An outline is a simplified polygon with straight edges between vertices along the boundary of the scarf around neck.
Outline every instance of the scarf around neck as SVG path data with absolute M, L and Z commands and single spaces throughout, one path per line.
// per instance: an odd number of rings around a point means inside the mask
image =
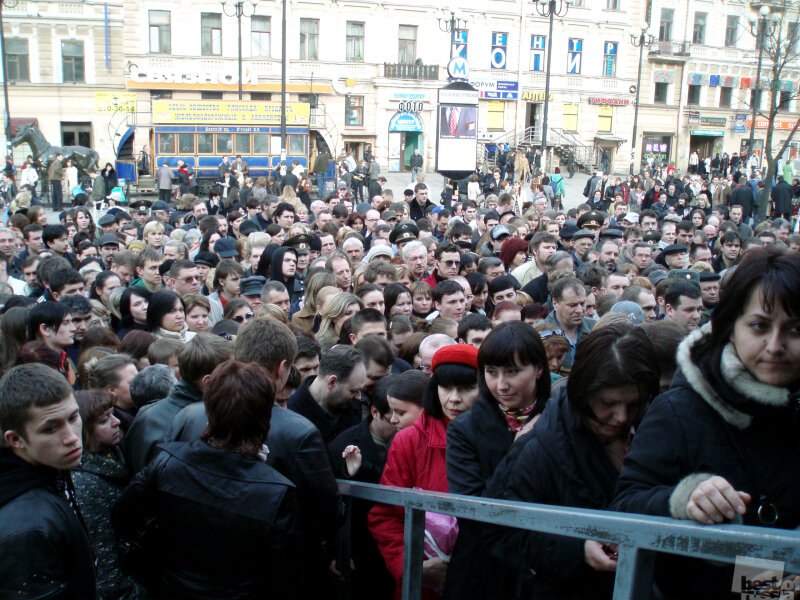
M 523 428 L 530 419 L 533 412 L 537 404 L 536 403 L 524 408 L 514 409 L 507 407 L 501 403 L 497 403 L 499 408 L 504 417 L 509 428 L 513 432 L 518 432 Z

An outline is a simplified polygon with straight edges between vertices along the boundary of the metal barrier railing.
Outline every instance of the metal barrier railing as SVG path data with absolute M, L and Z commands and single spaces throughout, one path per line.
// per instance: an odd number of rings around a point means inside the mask
M 378 503 L 401 506 L 405 509 L 404 556 L 402 600 L 419 600 L 421 596 L 425 512 L 429 511 L 496 525 L 617 544 L 619 548 L 613 600 L 650 600 L 656 552 L 734 564 L 738 556 L 783 562 L 786 573 L 800 573 L 800 531 L 736 525 L 703 526 L 693 522 L 625 513 L 560 507 L 424 491 L 339 480 L 340 493 L 346 498 L 356 498 Z M 344 552 L 340 551 L 339 565 L 349 565 L 349 542 L 344 543 Z M 349 513 L 345 527 L 349 529 Z

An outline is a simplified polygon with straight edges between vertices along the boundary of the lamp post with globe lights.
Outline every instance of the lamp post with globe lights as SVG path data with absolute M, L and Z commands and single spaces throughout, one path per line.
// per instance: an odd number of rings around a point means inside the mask
M 754 139 L 757 111 L 761 103 L 761 73 L 762 69 L 764 45 L 768 27 L 773 26 L 780 26 L 781 15 L 777 12 L 770 15 L 770 8 L 763 4 L 758 11 L 758 16 L 751 14 L 748 17 L 751 32 L 754 36 L 758 54 L 757 71 L 756 78 L 752 94 L 751 107 L 752 111 L 750 131 L 748 145 L 748 162 L 754 154 Z
M 250 8 L 248 13 L 247 3 L 243 0 L 233 0 L 229 5 L 228 0 L 220 0 L 223 13 L 227 16 L 237 18 L 238 32 L 238 99 L 243 100 L 242 81 L 242 17 L 249 17 L 254 16 L 258 0 L 249 0 Z M 233 10 L 229 13 L 229 8 Z
M 551 58 L 552 50 L 554 17 L 564 17 L 575 0 L 536 0 L 535 5 L 536 12 L 542 17 L 549 18 L 549 29 L 546 68 L 545 90 L 542 125 L 542 140 L 541 144 L 542 152 L 542 163 L 540 166 L 543 170 L 547 161 L 547 135 L 550 79 L 551 71 Z
M 637 139 L 638 116 L 643 57 L 643 52 L 645 48 L 651 46 L 657 37 L 649 30 L 649 26 L 646 22 L 642 22 L 638 28 L 634 28 L 629 32 L 631 44 L 635 47 L 639 47 L 639 57 L 636 90 L 635 106 L 630 167 L 630 174 L 634 175 L 635 151 Z

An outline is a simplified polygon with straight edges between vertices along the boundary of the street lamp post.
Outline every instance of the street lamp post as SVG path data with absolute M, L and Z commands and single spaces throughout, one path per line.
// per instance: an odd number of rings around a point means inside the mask
M 223 13 L 227 16 L 231 17 L 235 16 L 237 18 L 238 32 L 238 99 L 243 100 L 242 81 L 242 17 L 250 17 L 254 15 L 258 0 L 250 0 L 251 9 L 248 15 L 245 0 L 233 0 L 232 4 L 228 4 L 228 0 L 220 0 Z M 233 12 L 228 12 L 229 5 Z
M 639 48 L 639 57 L 636 89 L 635 108 L 633 130 L 630 169 L 630 174 L 634 176 L 635 154 L 637 139 L 638 116 L 643 57 L 644 48 L 651 46 L 655 42 L 655 37 L 652 33 L 648 32 L 649 25 L 645 21 L 636 29 L 630 30 L 630 40 L 633 46 Z
M 451 34 L 450 39 L 450 58 L 452 61 L 453 55 L 454 41 L 452 38 L 453 33 L 466 28 L 467 22 L 466 17 L 446 7 L 437 11 L 435 15 L 439 25 L 440 30 Z M 448 78 L 452 81 L 452 75 Z
M 554 16 L 562 17 L 566 15 L 574 0 L 536 0 L 535 5 L 536 11 L 540 16 L 549 18 L 549 29 L 546 68 L 545 91 L 542 124 L 542 140 L 541 144 L 542 152 L 542 169 L 544 169 L 547 159 L 547 129 L 551 67 Z
M 764 38 L 767 26 L 767 20 L 770 10 L 768 6 L 762 5 L 758 12 L 758 17 L 752 14 L 748 17 L 750 24 L 751 32 L 755 35 L 758 51 L 757 74 L 752 99 L 752 112 L 751 123 L 748 146 L 748 161 L 751 159 L 754 151 L 754 132 L 756 121 L 757 109 L 761 102 L 761 85 L 760 87 L 763 55 Z
M 6 156 L 11 155 L 11 149 L 10 142 L 13 137 L 10 131 L 10 112 L 8 90 L 7 65 L 7 57 L 5 43 L 3 16 L 3 7 L 13 8 L 18 4 L 18 0 L 2 0 L 0 3 L 0 53 L 2 56 L 2 72 L 4 100 L 4 133 L 6 140 Z

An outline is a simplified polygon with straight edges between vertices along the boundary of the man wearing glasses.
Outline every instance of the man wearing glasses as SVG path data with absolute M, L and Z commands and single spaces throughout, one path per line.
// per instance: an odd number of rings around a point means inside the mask
M 171 288 L 180 296 L 190 293 L 200 293 L 202 282 L 201 282 L 198 269 L 194 262 L 187 260 L 177 260 L 172 263 L 169 272 L 169 279 Z
M 435 268 L 429 277 L 422 281 L 426 283 L 433 289 L 438 283 L 451 278 L 457 275 L 460 263 L 461 253 L 459 247 L 454 244 L 446 244 L 437 248 L 435 252 Z

